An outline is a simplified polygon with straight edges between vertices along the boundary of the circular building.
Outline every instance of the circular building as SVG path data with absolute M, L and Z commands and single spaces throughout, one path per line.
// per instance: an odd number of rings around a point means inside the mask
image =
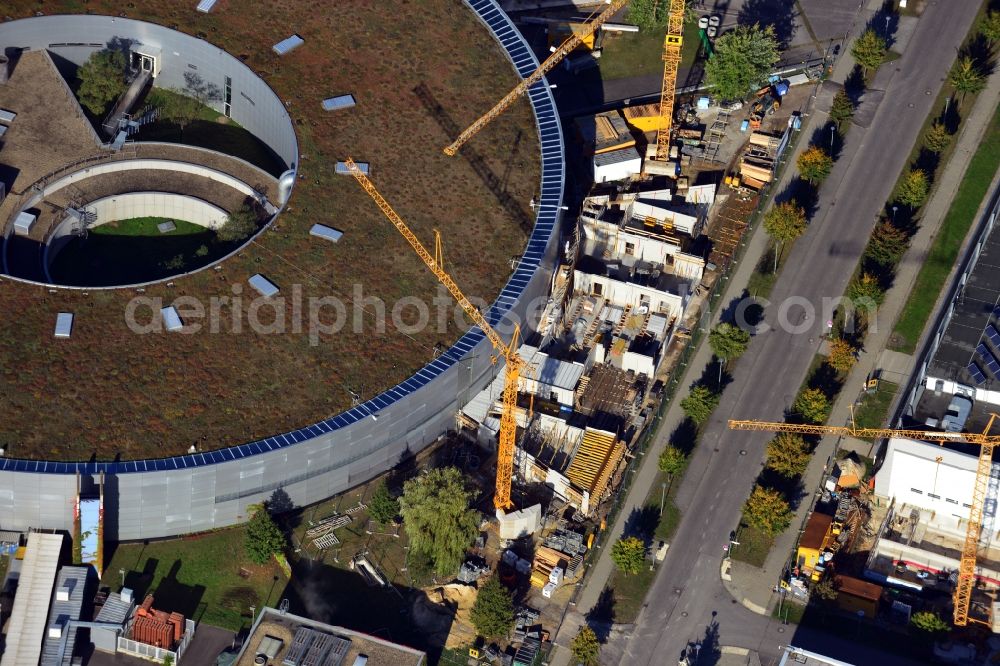
M 419 8 L 375 6 L 329 17 L 263 5 L 205 15 L 141 2 L 132 11 L 141 19 L 77 14 L 28 18 L 0 23 L 0 41 L 10 62 L 0 74 L 0 179 L 6 187 L 0 217 L 4 225 L 0 388 L 0 511 L 5 529 L 71 528 L 75 497 L 103 490 L 106 539 L 162 538 L 241 522 L 248 506 L 284 492 L 297 506 L 318 501 L 379 475 L 453 426 L 456 411 L 496 376 L 489 343 L 479 330 L 471 330 L 410 248 L 341 165 L 348 155 L 365 165 L 378 188 L 425 243 L 441 230 L 447 269 L 504 333 L 513 321 L 531 329 L 548 294 L 556 254 L 564 175 L 562 128 L 545 82 L 451 159 L 440 148 L 515 83 L 538 67 L 536 59 L 495 0 L 469 0 L 467 14 L 456 15 L 450 2 L 431 0 Z M 80 103 L 88 95 L 80 69 L 108 50 L 130 71 L 124 91 L 96 111 Z

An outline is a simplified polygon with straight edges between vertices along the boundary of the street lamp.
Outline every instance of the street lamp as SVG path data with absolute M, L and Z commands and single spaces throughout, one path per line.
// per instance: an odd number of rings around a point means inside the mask
M 831 133 L 831 151 L 832 153 L 834 147 L 835 131 L 836 127 L 835 124 L 831 123 L 830 129 Z
M 666 482 L 662 482 L 661 487 L 661 498 L 659 515 L 662 517 L 664 503 L 665 495 L 665 491 L 667 484 Z
M 125 578 L 126 570 L 122 568 L 119 571 L 122 581 L 122 588 L 126 587 L 125 586 Z
M 885 20 L 886 28 L 885 26 L 886 35 L 888 38 L 888 33 L 891 17 L 886 15 Z
M 895 218 L 898 207 L 897 205 L 893 205 L 892 208 L 892 219 L 894 226 L 895 224 Z

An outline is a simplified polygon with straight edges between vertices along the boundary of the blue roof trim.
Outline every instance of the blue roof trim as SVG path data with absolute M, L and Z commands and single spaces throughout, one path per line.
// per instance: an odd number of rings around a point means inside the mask
M 467 332 L 445 352 L 418 370 L 415 374 L 364 403 L 333 417 L 296 430 L 253 442 L 214 451 L 166 458 L 113 462 L 56 462 L 0 458 L 0 471 L 54 473 L 126 473 L 156 469 L 161 470 L 204 466 L 259 454 L 303 442 L 348 426 L 372 415 L 425 386 L 469 354 L 485 337 L 481 330 L 474 328 Z M 540 263 L 554 232 L 556 219 L 562 203 L 564 172 L 562 129 L 547 80 L 543 79 L 528 89 L 527 96 L 534 110 L 541 153 L 541 192 L 535 208 L 536 218 L 533 230 L 517 268 L 486 315 L 491 324 L 498 324 L 520 297 Z M 495 0 L 464 0 L 502 45 L 515 69 L 522 78 L 531 74 L 540 64 L 523 37 Z

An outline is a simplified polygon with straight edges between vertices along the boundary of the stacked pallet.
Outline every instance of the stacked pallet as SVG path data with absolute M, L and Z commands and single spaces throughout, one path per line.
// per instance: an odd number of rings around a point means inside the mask
M 531 585 L 539 588 L 543 587 L 550 582 L 550 574 L 554 568 L 561 567 L 565 572 L 566 566 L 566 556 L 562 553 L 556 550 L 541 545 L 536 551 L 532 566 Z

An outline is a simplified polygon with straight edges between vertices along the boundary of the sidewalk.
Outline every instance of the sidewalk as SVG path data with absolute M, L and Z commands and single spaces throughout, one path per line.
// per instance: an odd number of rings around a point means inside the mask
M 828 422 L 834 426 L 850 422 L 850 409 L 871 372 L 878 367 L 880 357 L 887 344 L 895 323 L 905 304 L 918 273 L 969 164 L 1000 101 L 1000 70 L 989 78 L 987 86 L 977 99 L 956 139 L 956 148 L 937 181 L 932 195 L 921 214 L 921 225 L 900 265 L 892 288 L 887 292 L 885 301 L 878 311 L 876 321 L 865 341 L 865 346 L 834 405 Z M 799 536 L 799 532 L 812 505 L 811 499 L 807 496 L 800 504 L 789 529 L 777 537 L 762 569 L 740 562 L 733 562 L 732 581 L 725 583 L 727 589 L 749 609 L 766 614 L 774 598 L 773 589 Z M 822 438 L 803 477 L 803 487 L 811 493 L 819 488 L 837 444 L 837 437 Z M 999 170 L 989 191 L 1000 182 Z M 978 225 L 973 223 L 969 233 L 976 231 Z M 982 207 L 977 213 L 976 220 L 980 218 L 983 212 Z M 907 365 L 913 369 L 912 357 Z

